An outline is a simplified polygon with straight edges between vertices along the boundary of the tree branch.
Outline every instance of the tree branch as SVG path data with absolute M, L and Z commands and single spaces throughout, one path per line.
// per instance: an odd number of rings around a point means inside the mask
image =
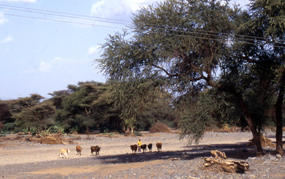
M 167 71 L 167 70 L 160 66 L 153 64 L 152 65 L 152 66 L 161 70 L 166 73 L 169 77 L 180 76 L 177 74 L 172 74 Z

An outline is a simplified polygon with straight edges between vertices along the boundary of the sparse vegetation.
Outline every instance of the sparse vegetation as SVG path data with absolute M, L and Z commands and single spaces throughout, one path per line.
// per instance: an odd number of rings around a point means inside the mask
M 41 95 L 33 94 L 29 97 L 12 100 L 0 100 L 0 129 L 2 134 L 21 132 L 34 135 L 39 134 L 46 135 L 52 133 L 92 133 L 96 131 L 107 133 L 115 132 L 123 132 L 127 134 L 140 134 L 139 130 L 144 130 L 170 132 L 161 122 L 180 129 L 182 137 L 188 137 L 196 142 L 203 136 L 205 131 L 211 129 L 221 128 L 225 131 L 230 131 L 232 127 L 248 128 L 252 133 L 257 151 L 263 153 L 261 138 L 264 127 L 276 125 L 276 150 L 279 154 L 283 154 L 282 138 L 284 117 L 284 91 L 285 87 L 284 40 L 285 25 L 284 20 L 284 3 L 280 1 L 252 0 L 248 10 L 243 10 L 229 5 L 227 0 L 225 4 L 215 0 L 193 0 L 189 1 L 175 0 L 167 0 L 145 8 L 135 14 L 133 21 L 134 31 L 130 33 L 126 32 L 110 35 L 103 46 L 103 53 L 99 62 L 104 73 L 109 76 L 109 81 L 105 83 L 89 82 L 80 82 L 76 85 L 69 85 L 66 90 L 51 92 L 51 99 L 43 99 Z

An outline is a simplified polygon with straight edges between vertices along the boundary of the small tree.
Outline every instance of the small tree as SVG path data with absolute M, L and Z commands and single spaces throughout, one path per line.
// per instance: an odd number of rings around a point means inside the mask
M 13 115 L 13 116 L 16 120 L 15 119 L 16 128 L 19 130 L 24 130 L 28 129 L 28 132 L 32 130 L 37 133 L 41 131 L 42 130 L 46 129 L 53 124 L 54 124 L 54 120 L 53 122 L 52 117 L 53 116 L 55 112 L 55 107 L 48 103 L 41 103 L 43 104 L 38 104 L 28 108 L 23 109 L 22 111 L 18 113 Z
M 146 80 L 136 80 L 118 83 L 114 83 L 113 86 L 115 90 L 113 98 L 114 98 L 115 103 L 114 103 L 117 108 L 118 108 L 120 112 L 121 110 L 120 117 L 124 122 L 125 128 L 125 132 L 130 132 L 133 134 L 137 122 L 138 116 L 142 116 L 147 105 L 152 102 L 158 97 L 157 95 L 159 90 L 160 90 L 158 81 L 148 79 Z

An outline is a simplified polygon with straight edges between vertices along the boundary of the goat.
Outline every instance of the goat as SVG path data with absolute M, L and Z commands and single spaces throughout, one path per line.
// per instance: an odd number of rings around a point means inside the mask
M 156 143 L 157 150 L 159 153 L 162 149 L 162 143 Z
M 152 150 L 152 143 L 149 143 L 148 146 L 149 151 L 151 152 Z
M 141 145 L 141 149 L 142 149 L 144 153 L 145 151 L 147 147 L 147 146 L 148 145 L 145 144 Z
M 130 149 L 131 147 L 132 152 L 136 153 L 138 147 L 135 143 L 134 145 L 130 145 Z
M 100 148 L 97 144 L 96 146 L 92 146 L 90 147 L 91 151 L 91 153 L 92 155 L 95 151 L 96 155 L 99 155 L 100 149 Z
M 61 149 L 59 155 L 60 158 L 68 158 L 68 153 L 69 155 L 70 151 L 67 147 L 67 149 Z
M 78 146 L 77 144 L 76 149 L 77 154 L 79 154 L 81 156 L 82 147 L 79 145 Z

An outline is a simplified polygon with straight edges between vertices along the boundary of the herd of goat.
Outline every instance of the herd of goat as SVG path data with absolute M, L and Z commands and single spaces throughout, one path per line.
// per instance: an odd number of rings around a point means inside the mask
M 152 151 L 152 143 L 147 144 L 143 144 L 140 146 L 136 145 L 138 144 L 130 145 L 130 150 L 131 148 L 132 153 L 140 152 L 142 150 L 143 153 L 146 152 L 147 148 L 151 153 Z M 59 155 L 62 158 L 68 158 L 70 151 L 67 147 L 66 149 L 61 149 Z M 96 146 L 91 146 L 90 148 L 92 156 L 95 152 L 95 155 L 99 155 L 99 154 L 101 147 L 100 148 L 97 144 Z M 81 156 L 82 148 L 80 145 L 77 145 L 75 149 L 76 149 L 76 153 Z M 162 143 L 156 143 L 156 147 L 158 152 L 160 152 L 162 149 Z
M 147 149 L 147 147 L 149 151 L 152 152 L 152 143 L 149 144 L 147 145 L 148 144 L 143 144 L 139 147 L 138 145 L 134 144 L 135 145 L 130 145 L 130 147 L 133 153 L 136 153 L 138 151 L 140 152 L 141 149 L 144 153 Z M 156 143 L 157 150 L 158 152 L 161 151 L 162 147 L 162 143 Z

